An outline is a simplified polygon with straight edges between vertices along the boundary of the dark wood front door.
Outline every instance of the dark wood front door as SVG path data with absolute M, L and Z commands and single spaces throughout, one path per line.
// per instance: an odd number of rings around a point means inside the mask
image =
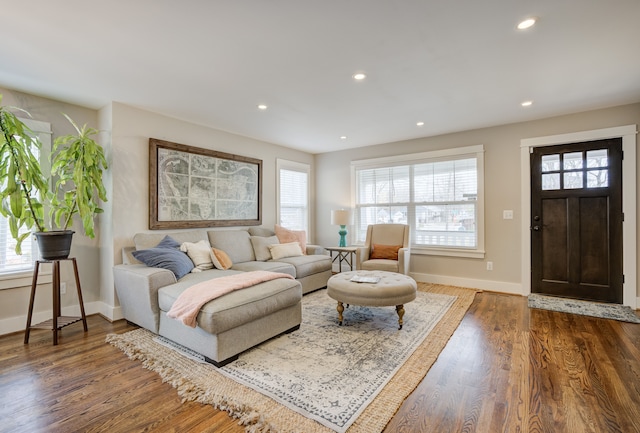
M 531 157 L 531 222 L 532 292 L 581 299 L 615 303 L 623 303 L 622 204 L 622 139 L 609 139 L 582 143 L 534 148 Z

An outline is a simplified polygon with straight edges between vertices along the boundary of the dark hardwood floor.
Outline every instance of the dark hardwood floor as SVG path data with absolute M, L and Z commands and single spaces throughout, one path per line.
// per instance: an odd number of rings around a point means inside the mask
M 640 325 L 526 308 L 526 298 L 485 292 L 478 295 L 463 321 L 423 381 L 407 399 L 384 432 L 640 432 Z M 88 333 L 84 334 L 80 324 L 63 329 L 58 347 L 51 346 L 51 331 L 32 330 L 30 343 L 24 346 L 22 332 L 0 337 L 0 432 L 140 432 L 145 431 L 244 432 L 243 428 L 224 413 L 197 403 L 181 402 L 172 387 L 104 341 L 107 333 L 120 333 L 135 328 L 123 321 L 110 323 L 98 316 L 90 316 Z

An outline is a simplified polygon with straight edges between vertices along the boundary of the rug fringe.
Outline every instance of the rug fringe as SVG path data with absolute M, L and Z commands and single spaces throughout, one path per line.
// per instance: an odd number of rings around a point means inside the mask
M 166 365 L 160 360 L 151 360 L 148 353 L 136 346 L 134 342 L 125 340 L 118 334 L 107 334 L 106 341 L 119 349 L 132 360 L 140 361 L 143 367 L 160 375 L 163 383 L 167 383 L 176 389 L 182 403 L 193 401 L 212 406 L 217 409 L 226 412 L 233 418 L 238 420 L 238 424 L 246 427 L 246 431 L 250 433 L 267 433 L 275 431 L 271 425 L 265 421 L 263 416 L 254 409 L 244 404 L 236 404 L 224 396 L 198 386 L 187 378 L 180 376 L 176 370 Z

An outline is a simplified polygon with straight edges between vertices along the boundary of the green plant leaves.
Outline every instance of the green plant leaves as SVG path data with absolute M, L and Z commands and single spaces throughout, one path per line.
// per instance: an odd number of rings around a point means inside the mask
M 44 213 L 39 197 L 45 197 L 48 191 L 48 183 L 41 171 L 39 162 L 34 152 L 40 148 L 40 144 L 33 132 L 9 110 L 27 112 L 18 108 L 0 106 L 0 199 L 2 203 L 0 213 L 8 219 L 10 231 L 17 242 L 16 253 L 21 254 L 21 245 L 23 240 L 30 235 L 30 231 L 34 226 L 39 230 L 44 230 Z
M 79 214 L 83 225 L 84 233 L 91 238 L 95 237 L 94 216 L 103 211 L 98 206 L 98 200 L 107 201 L 106 192 L 102 178 L 103 171 L 107 169 L 107 164 L 103 149 L 92 137 L 100 131 L 85 125 L 81 129 L 69 116 L 65 116 L 77 131 L 77 135 L 67 135 L 59 137 L 54 141 L 52 163 L 52 175 L 57 176 L 55 191 L 64 191 L 61 198 L 60 193 L 52 199 L 51 215 L 56 225 L 65 230 L 71 223 L 74 214 Z

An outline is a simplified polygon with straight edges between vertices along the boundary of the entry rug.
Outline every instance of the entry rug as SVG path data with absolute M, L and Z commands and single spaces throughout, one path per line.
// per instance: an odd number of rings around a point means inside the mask
M 420 284 L 417 300 L 405 305 L 404 328 L 398 331 L 395 307 L 369 307 L 351 306 L 344 311 L 344 326 L 337 326 L 336 303 L 322 290 L 303 297 L 303 321 L 299 330 L 274 339 L 240 355 L 239 359 L 220 369 L 198 362 L 199 354 L 168 349 L 164 344 L 177 345 L 166 341 L 161 344 L 153 340 L 156 335 L 141 329 L 118 335 L 111 335 L 106 339 L 134 359 L 141 359 L 145 367 L 157 372 L 177 389 L 184 399 L 202 402 L 228 412 L 247 426 L 248 431 L 303 432 L 369 432 L 382 430 L 405 399 L 420 382 L 460 322 L 474 298 L 475 291 L 447 286 Z
M 553 311 L 570 313 L 628 322 L 635 323 L 640 323 L 640 319 L 630 307 L 617 304 L 609 304 L 578 300 L 535 294 L 528 295 L 528 307 L 533 308 L 544 309 Z

